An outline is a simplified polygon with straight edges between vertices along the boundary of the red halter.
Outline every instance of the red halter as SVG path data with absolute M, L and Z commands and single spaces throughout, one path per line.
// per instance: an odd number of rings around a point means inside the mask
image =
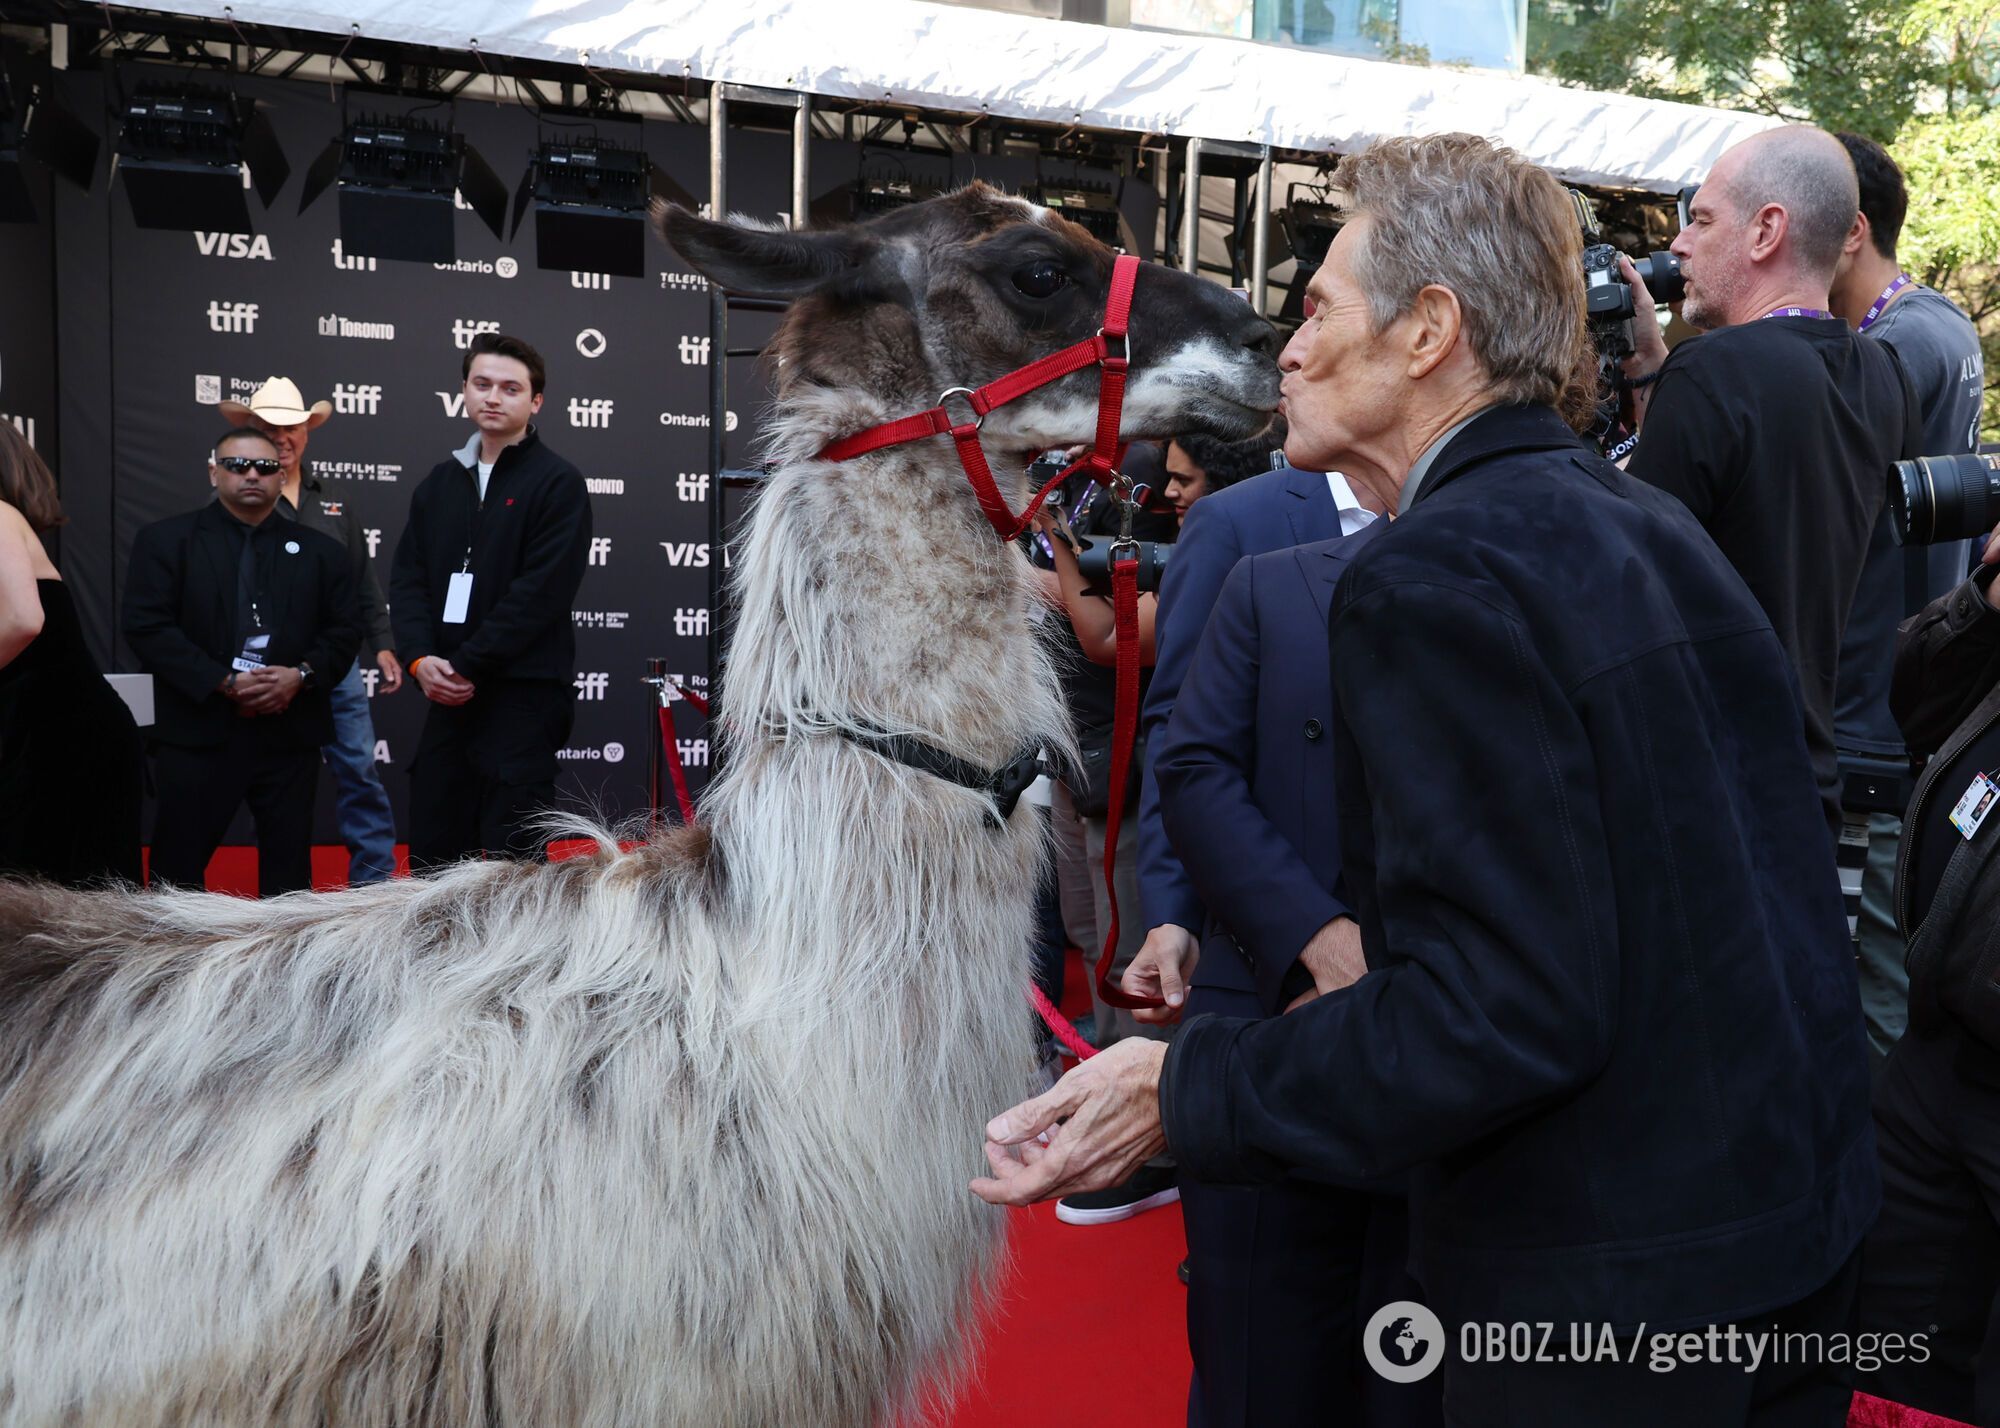
M 823 460 L 839 462 L 889 447 L 946 433 L 954 439 L 964 471 L 982 511 L 1002 541 L 1012 541 L 1025 531 L 1050 491 L 1078 469 L 1091 469 L 1105 479 L 1115 475 L 1124 451 L 1118 439 L 1129 358 L 1128 329 L 1133 291 L 1140 263 L 1135 256 L 1116 257 L 1102 326 L 1095 336 L 1061 350 L 976 389 L 948 388 L 932 409 L 867 429 L 829 444 L 820 454 Z M 1092 450 L 1038 490 L 1023 513 L 1016 518 L 998 488 L 977 437 L 987 415 L 995 409 L 1041 387 L 1095 364 L 1101 370 L 1097 432 Z M 954 425 L 945 407 L 955 396 L 966 399 L 974 420 Z

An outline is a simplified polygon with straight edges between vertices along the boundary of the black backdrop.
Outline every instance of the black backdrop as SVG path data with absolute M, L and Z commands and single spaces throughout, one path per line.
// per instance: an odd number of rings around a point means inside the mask
M 643 808 L 650 693 L 638 680 L 650 655 L 698 687 L 706 686 L 707 552 L 707 285 L 651 237 L 647 279 L 537 269 L 531 218 L 512 242 L 497 240 L 470 210 L 456 214 L 456 265 L 360 260 L 341 251 L 334 193 L 298 212 L 304 170 L 342 126 L 342 108 L 323 85 L 258 78 L 229 81 L 264 105 L 293 171 L 268 212 L 250 197 L 255 237 L 138 229 L 121 185 L 106 185 L 112 127 L 108 76 L 71 73 L 55 76 L 66 104 L 108 139 L 93 189 L 41 182 L 39 224 L 0 226 L 0 407 L 57 467 L 71 524 L 61 542 L 62 567 L 105 667 L 137 668 L 114 634 L 128 550 L 139 527 L 207 500 L 206 453 L 226 424 L 214 404 L 247 396 L 273 373 L 296 380 L 308 400 L 331 399 L 336 415 L 311 436 L 307 458 L 334 498 L 360 513 L 383 584 L 413 486 L 471 433 L 457 409 L 462 351 L 477 330 L 499 328 L 534 342 L 549 367 L 540 433 L 590 480 L 596 541 L 576 606 L 579 702 L 564 764 L 564 796 L 617 817 Z M 522 106 L 464 100 L 422 108 L 419 118 L 452 121 L 509 185 L 517 183 L 539 135 L 557 133 Z M 731 211 L 782 220 L 790 205 L 790 135 L 744 129 L 730 134 L 728 183 Z M 689 193 L 708 193 L 706 129 L 653 121 L 598 124 L 604 136 L 637 143 Z M 425 709 L 413 681 L 395 696 L 373 700 L 380 765 L 404 829 L 405 767 Z M 867 166 L 900 165 L 924 180 L 1033 181 L 1033 159 L 869 152 Z M 730 463 L 748 464 L 768 391 L 755 358 L 730 360 Z M 851 186 L 865 160 L 859 145 L 814 140 L 811 178 L 816 195 Z M 677 711 L 683 751 L 698 789 L 707 775 L 704 722 L 683 704 Z M 761 347 L 776 319 L 733 314 L 730 347 Z M 1156 199 L 1142 184 L 1127 184 L 1129 217 L 1149 240 Z M 351 114 L 418 112 L 415 101 L 355 95 Z M 330 790 L 322 786 L 318 839 L 336 842 Z

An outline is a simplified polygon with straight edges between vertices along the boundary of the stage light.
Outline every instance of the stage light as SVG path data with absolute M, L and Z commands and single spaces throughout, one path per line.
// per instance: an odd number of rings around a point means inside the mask
M 516 235 L 530 202 L 535 206 L 537 267 L 643 278 L 646 274 L 646 227 L 650 204 L 656 195 L 693 212 L 699 208 L 694 199 L 656 167 L 642 150 L 601 141 L 595 137 L 579 142 L 542 141 L 515 196 L 512 233 Z
M 1333 240 L 1345 222 L 1337 207 L 1330 201 L 1331 194 L 1323 186 L 1292 183 L 1288 189 L 1288 201 L 1278 215 L 1280 227 L 1293 255 L 1303 267 L 1315 269 L 1324 262 Z M 1307 188 L 1307 196 L 1301 197 L 1298 190 Z
M 289 166 L 267 121 L 251 100 L 211 87 L 148 84 L 143 84 L 124 106 L 116 160 L 137 225 L 143 228 L 253 233 L 242 177 L 246 169 L 262 203 L 268 207 L 289 175 Z
M 481 157 L 455 130 L 421 120 L 364 118 L 349 124 L 344 132 L 312 165 L 302 190 L 301 212 L 337 179 L 341 244 L 349 255 L 447 264 L 456 260 L 454 195 L 460 195 L 497 238 L 502 237 L 506 205 L 505 187 Z
M 1110 182 L 1079 177 L 1065 182 L 1044 181 L 1028 195 L 1030 199 L 1078 224 L 1101 242 L 1124 251 L 1130 251 L 1118 208 L 1116 195 Z

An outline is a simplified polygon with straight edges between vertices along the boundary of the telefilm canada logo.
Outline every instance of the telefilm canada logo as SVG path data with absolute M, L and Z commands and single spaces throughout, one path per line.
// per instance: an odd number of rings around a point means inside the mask
M 404 468 L 401 463 L 393 463 L 315 460 L 311 463 L 313 475 L 321 479 L 343 480 L 391 483 L 398 481 Z
M 629 611 L 574 610 L 572 614 L 573 627 L 579 629 L 620 630 L 626 628 L 630 617 Z

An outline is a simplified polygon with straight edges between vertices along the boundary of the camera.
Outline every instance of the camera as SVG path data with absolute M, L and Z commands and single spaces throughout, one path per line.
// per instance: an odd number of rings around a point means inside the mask
M 1888 498 L 1892 534 L 1897 545 L 1929 544 L 1985 536 L 2000 522 L 2000 455 L 1964 453 L 1897 461 L 1890 468 Z
M 1084 543 L 1078 554 L 1078 564 L 1085 581 L 1088 594 L 1111 595 L 1111 560 L 1112 542 L 1100 539 Z M 1171 543 L 1137 542 L 1137 591 L 1142 592 L 1156 592 L 1173 549 Z
M 1637 315 L 1634 291 L 1618 270 L 1619 250 L 1607 244 L 1593 243 L 1584 247 L 1583 258 L 1586 287 L 1586 318 L 1594 342 L 1603 357 L 1616 364 L 1635 352 L 1634 322 Z M 1685 295 L 1685 282 L 1679 258 L 1670 252 L 1655 252 L 1633 263 L 1640 277 L 1656 302 L 1676 302 Z

